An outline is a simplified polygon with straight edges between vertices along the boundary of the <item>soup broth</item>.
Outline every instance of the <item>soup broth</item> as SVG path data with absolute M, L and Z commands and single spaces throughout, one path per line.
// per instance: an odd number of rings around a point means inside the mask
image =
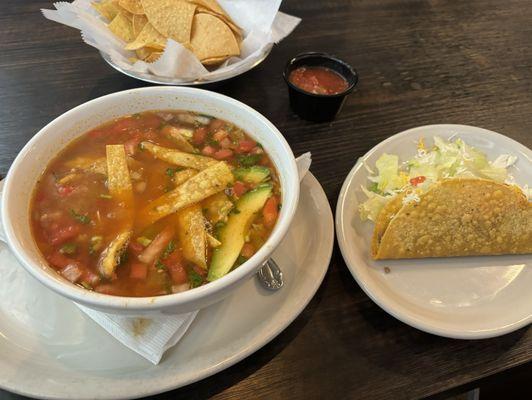
M 87 289 L 111 295 L 136 297 L 162 295 L 184 291 L 220 278 L 250 258 L 264 243 L 272 232 L 280 209 L 281 189 L 274 165 L 260 144 L 235 125 L 221 119 L 185 111 L 146 111 L 116 119 L 89 131 L 68 145 L 47 167 L 35 188 L 31 208 L 31 222 L 34 239 L 47 262 L 66 279 Z

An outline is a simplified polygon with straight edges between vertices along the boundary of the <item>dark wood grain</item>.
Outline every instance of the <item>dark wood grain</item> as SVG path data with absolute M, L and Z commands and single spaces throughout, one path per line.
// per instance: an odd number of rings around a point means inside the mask
M 532 7 L 525 2 L 513 0 L 467 1 L 324 0 L 320 1 L 286 0 L 281 7 L 283 11 L 302 17 L 303 21 L 290 37 L 275 47 L 268 59 L 254 70 L 213 89 L 242 101 L 264 114 L 283 132 L 296 154 L 312 150 L 314 162 L 311 169 L 323 185 L 333 209 L 343 180 L 357 158 L 388 136 L 407 128 L 434 123 L 457 123 L 474 125 L 504 133 L 531 148 L 532 144 L 532 23 Z M 423 333 L 398 321 L 384 312 L 365 295 L 350 275 L 336 246 L 330 267 L 322 287 L 305 311 L 279 336 L 258 352 L 229 369 L 203 381 L 153 399 L 334 398 L 373 399 L 415 399 L 470 385 L 478 380 L 529 362 L 532 358 L 532 330 L 527 328 L 496 339 L 473 341 L 450 340 Z M 49 1 L 3 0 L 0 13 L 0 172 L 4 176 L 17 152 L 45 124 L 67 110 L 92 98 L 145 84 L 119 74 L 105 64 L 94 49 L 82 44 L 78 32 L 46 20 L 39 13 L 39 8 L 52 6 Z M 315 124 L 302 121 L 290 112 L 281 72 L 286 61 L 295 54 L 309 50 L 330 52 L 352 64 L 360 73 L 360 84 L 348 100 L 339 118 L 330 124 Z

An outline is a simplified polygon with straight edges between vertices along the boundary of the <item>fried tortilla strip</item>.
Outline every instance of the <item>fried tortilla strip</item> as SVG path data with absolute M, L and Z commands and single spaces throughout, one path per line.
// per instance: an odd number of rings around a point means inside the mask
M 215 162 L 213 165 L 205 169 L 186 181 L 181 185 L 152 202 L 139 213 L 139 226 L 146 226 L 166 216 L 186 207 L 201 201 L 210 196 L 224 190 L 234 179 L 230 167 L 224 162 Z
M 209 157 L 185 153 L 177 150 L 156 145 L 150 142 L 141 142 L 141 149 L 146 150 L 151 153 L 154 157 L 175 165 L 188 168 L 192 168 L 198 170 L 203 170 L 216 164 L 217 161 Z
M 222 192 L 220 192 L 206 199 L 202 202 L 202 206 L 205 212 L 207 218 L 213 225 L 221 221 L 225 221 L 229 213 L 233 209 L 234 205 L 226 194 Z
M 177 231 L 179 240 L 182 247 L 183 256 L 189 261 L 207 270 L 206 257 L 207 257 L 206 240 L 206 235 L 205 222 L 201 207 L 198 203 L 193 205 L 181 210 L 176 213 L 176 219 L 178 227 Z
M 187 129 L 179 128 L 175 127 L 171 125 L 166 125 L 161 131 L 161 133 L 171 139 L 179 150 L 189 153 L 193 153 L 195 149 L 186 138 L 185 133 L 192 133 L 192 131 Z
M 124 145 L 107 145 L 106 148 L 107 163 L 108 179 L 108 189 L 111 196 L 121 202 L 124 202 L 124 208 L 129 209 L 133 206 L 133 191 L 127 162 L 127 158 Z
M 172 180 L 175 185 L 178 186 L 182 184 L 194 176 L 198 173 L 196 170 L 190 169 L 184 169 L 186 170 L 178 171 L 173 176 Z
M 115 273 L 116 267 L 120 264 L 121 258 L 125 252 L 129 243 L 132 234 L 133 233 L 129 230 L 119 234 L 107 247 L 101 254 L 98 264 L 98 270 L 101 275 L 107 279 L 111 279 L 115 277 Z
M 511 254 L 526 254 L 532 252 L 532 205 L 519 188 L 489 180 L 464 178 L 442 180 L 420 196 L 420 202 L 413 201 L 404 205 L 391 221 L 382 236 L 375 259 L 392 259 Z

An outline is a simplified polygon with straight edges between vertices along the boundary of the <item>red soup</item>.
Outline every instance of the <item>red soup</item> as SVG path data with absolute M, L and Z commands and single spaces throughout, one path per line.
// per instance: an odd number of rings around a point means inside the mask
M 116 119 L 89 131 L 70 144 L 49 164 L 36 186 L 31 207 L 31 224 L 36 243 L 49 264 L 68 280 L 87 289 L 107 294 L 125 296 L 153 296 L 185 291 L 222 277 L 254 254 L 268 238 L 276 222 L 280 207 L 280 189 L 278 176 L 270 159 L 261 146 L 235 125 L 220 119 L 184 111 L 142 112 Z
M 290 73 L 289 80 L 292 84 L 309 93 L 324 95 L 332 95 L 341 93 L 348 88 L 348 81 L 337 72 L 325 67 L 307 67 L 305 66 L 297 68 Z

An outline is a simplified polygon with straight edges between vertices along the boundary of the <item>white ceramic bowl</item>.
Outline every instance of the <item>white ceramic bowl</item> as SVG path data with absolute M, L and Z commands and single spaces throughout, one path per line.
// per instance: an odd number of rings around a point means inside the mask
M 29 273 L 53 291 L 82 305 L 105 312 L 127 315 L 161 314 L 175 314 L 200 309 L 221 300 L 237 287 L 255 274 L 262 264 L 278 245 L 287 231 L 296 210 L 299 194 L 299 180 L 293 153 L 282 135 L 265 117 L 246 105 L 223 95 L 204 90 L 180 87 L 147 87 L 112 94 L 92 100 L 69 111 L 52 121 L 37 133 L 19 153 L 8 172 L 2 194 L 1 213 L 6 240 L 14 254 Z M 72 140 L 93 127 L 117 117 L 142 111 L 163 109 L 180 109 L 204 113 L 230 121 L 243 129 L 263 146 L 275 165 L 279 174 L 282 191 L 282 207 L 278 221 L 269 239 L 253 257 L 221 279 L 185 292 L 169 295 L 139 298 L 111 296 L 86 290 L 63 279 L 53 268 L 49 267 L 39 250 L 31 234 L 29 210 L 31 195 L 35 184 L 50 160 Z

